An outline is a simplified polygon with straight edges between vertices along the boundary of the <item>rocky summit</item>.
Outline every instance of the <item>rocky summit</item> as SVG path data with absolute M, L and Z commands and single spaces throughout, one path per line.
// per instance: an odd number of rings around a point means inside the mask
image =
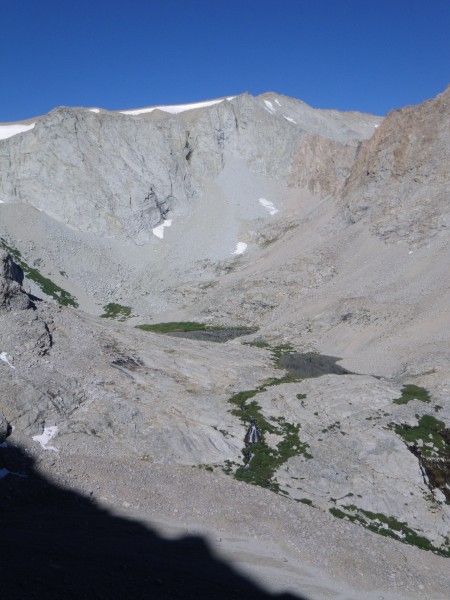
M 450 542 L 450 241 L 450 90 L 432 100 L 391 112 L 384 118 L 358 113 L 315 109 L 298 100 L 270 92 L 256 97 L 246 94 L 180 106 L 160 106 L 112 112 L 99 108 L 61 108 L 22 123 L 0 125 L 0 504 L 6 538 L 2 590 L 14 590 L 25 572 L 18 597 L 27 597 L 246 598 L 441 600 L 448 598 Z M 25 548 L 29 571 L 20 558 Z

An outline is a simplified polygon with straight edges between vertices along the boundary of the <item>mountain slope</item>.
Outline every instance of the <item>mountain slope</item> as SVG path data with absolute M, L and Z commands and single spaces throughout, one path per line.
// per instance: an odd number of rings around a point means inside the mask
M 270 93 L 254 98 L 247 94 L 181 109 L 159 107 L 115 114 L 99 109 L 58 109 L 35 121 L 33 128 L 0 140 L 0 243 L 25 268 L 25 282 L 7 254 L 3 255 L 1 354 L 2 413 L 15 428 L 12 438 L 38 456 L 43 468 L 62 478 L 68 467 L 67 483 L 85 491 L 96 479 L 115 509 L 125 500 L 125 488 L 107 481 L 118 462 L 129 473 L 136 506 L 148 518 L 148 506 L 132 478 L 164 481 L 168 473 L 180 473 L 165 490 L 171 507 L 191 524 L 189 473 L 193 468 L 213 470 L 192 480 L 225 484 L 225 469 L 236 512 L 242 506 L 238 497 L 252 490 L 232 477 L 266 487 L 258 502 L 301 517 L 303 507 L 318 530 L 346 532 L 346 523 L 328 521 L 330 515 L 351 521 L 361 549 L 372 542 L 361 526 L 397 539 L 378 545 L 373 564 L 400 541 L 445 554 L 449 551 L 450 528 L 448 464 L 449 400 L 449 251 L 447 222 L 449 91 L 434 100 L 389 114 L 384 120 L 368 115 L 315 110 L 299 101 Z M 160 336 L 131 327 L 149 321 L 202 321 L 209 324 L 258 326 L 257 333 L 222 344 Z M 368 593 L 392 591 L 386 569 L 376 575 L 373 586 L 363 582 L 370 569 L 365 556 L 358 585 Z M 427 583 L 428 597 L 445 598 L 444 563 L 427 553 L 437 584 Z M 399 597 L 424 597 L 418 582 L 408 588 L 409 567 L 396 565 L 401 577 Z M 59 301 L 71 293 L 84 312 L 40 301 L 42 289 Z M 248 449 L 244 437 L 253 417 L 262 433 L 261 445 Z M 283 368 L 324 361 L 316 379 L 301 370 Z M 296 530 L 288 545 L 297 557 L 301 554 L 301 534 Z M 406 563 L 420 562 L 420 551 L 408 547 Z M 346 582 L 356 581 L 345 565 L 339 564 Z M 324 598 L 328 592 L 312 587 L 312 597 Z M 339 356 L 345 369 L 327 367 Z M 338 535 L 326 560 L 333 561 Z M 45 445 L 57 448 L 60 464 Z M 164 499 L 155 500 L 166 519 Z

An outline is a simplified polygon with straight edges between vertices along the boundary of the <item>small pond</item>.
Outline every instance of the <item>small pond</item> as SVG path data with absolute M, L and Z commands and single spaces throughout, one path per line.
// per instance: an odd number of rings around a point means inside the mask
M 232 328 L 222 328 L 217 330 L 211 329 L 192 331 L 168 332 L 165 334 L 174 337 L 178 337 L 201 341 L 216 342 L 223 343 L 240 336 L 245 336 L 254 333 L 254 329 Z
M 294 353 L 290 352 L 281 355 L 278 363 L 280 368 L 287 370 L 292 377 L 307 378 L 319 377 L 326 374 L 334 374 L 336 375 L 351 374 L 351 372 L 336 364 L 341 359 L 337 357 L 312 353 Z

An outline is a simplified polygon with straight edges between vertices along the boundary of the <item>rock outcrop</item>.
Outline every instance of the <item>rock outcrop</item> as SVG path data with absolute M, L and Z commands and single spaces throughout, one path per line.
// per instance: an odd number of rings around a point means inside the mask
M 343 201 L 348 208 L 349 218 L 353 221 L 364 221 L 375 233 L 388 242 L 406 241 L 412 245 L 422 245 L 432 237 L 446 235 L 450 226 L 450 214 L 448 198 L 448 189 L 450 174 L 450 86 L 441 95 L 418 106 L 411 106 L 389 113 L 370 140 L 363 142 L 358 156 L 343 194 Z
M 31 306 L 31 300 L 22 287 L 24 276 L 23 272 L 19 266 L 14 262 L 10 254 L 6 251 L 0 248 L 0 308 L 6 308 L 25 309 Z

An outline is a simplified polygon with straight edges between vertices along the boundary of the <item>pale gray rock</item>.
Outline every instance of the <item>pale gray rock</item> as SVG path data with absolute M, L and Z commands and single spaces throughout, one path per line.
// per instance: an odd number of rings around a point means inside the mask
M 331 111 L 317 111 L 300 102 L 270 94 L 255 98 L 245 94 L 204 109 L 173 115 L 165 115 L 156 120 L 152 113 L 134 116 L 109 112 L 93 113 L 89 110 L 61 107 L 39 119 L 31 131 L 0 141 L 0 199 L 5 202 L 28 203 L 73 228 L 143 243 L 152 237 L 152 229 L 167 219 L 185 214 L 191 203 L 199 198 L 207 180 L 217 177 L 224 168 L 229 154 L 241 158 L 253 173 L 281 181 L 288 178 L 298 145 L 308 145 L 306 134 L 318 135 L 325 145 L 329 138 L 336 155 L 351 142 L 353 149 L 341 170 L 350 169 L 356 141 L 372 134 L 374 125 L 380 121 L 375 117 L 353 113 L 341 114 Z M 275 108 L 269 112 L 267 103 Z
M 342 591 L 342 597 L 395 597 L 446 598 L 448 576 L 439 557 L 374 536 L 359 526 L 331 519 L 330 510 L 380 515 L 400 523 L 444 550 L 449 540 L 449 512 L 443 496 L 424 478 L 420 462 L 395 431 L 395 424 L 414 426 L 425 413 L 450 424 L 448 242 L 443 192 L 448 184 L 448 91 L 435 100 L 391 114 L 384 120 L 368 115 L 315 110 L 301 102 L 271 93 L 254 98 L 246 94 L 210 106 L 172 115 L 160 110 L 136 115 L 61 108 L 37 120 L 34 129 L 0 142 L 0 213 L 3 237 L 21 252 L 24 261 L 77 297 L 83 312 L 35 301 L 36 310 L 17 310 L 11 299 L 24 297 L 11 262 L 6 265 L 9 275 L 0 280 L 9 309 L 0 312 L 0 348 L 10 362 L 0 362 L 0 410 L 15 428 L 11 443 L 20 442 L 37 458 L 39 466 L 85 493 L 104 494 L 112 505 L 178 515 L 183 527 L 191 526 L 198 506 L 198 520 L 216 520 L 230 489 L 230 514 L 241 515 L 246 499 L 251 507 L 246 536 L 261 535 L 253 516 L 263 511 L 267 538 L 284 539 L 297 559 L 306 544 L 311 557 L 322 556 L 324 570 L 340 557 L 333 575 L 354 583 L 360 593 Z M 259 325 L 255 340 L 338 356 L 352 374 L 270 386 L 255 398 L 265 418 L 297 425 L 311 456 L 293 455 L 274 474 L 286 498 L 222 478 L 221 467 L 242 465 L 247 425 L 232 412 L 229 397 L 242 390 L 256 390 L 268 379 L 285 375 L 274 367 L 268 351 L 233 340 L 221 345 L 154 335 L 132 328 L 135 323 L 191 319 L 227 325 Z M 432 402 L 394 403 L 405 383 L 425 386 Z M 110 301 L 130 308 L 127 324 L 98 318 Z M 50 452 L 31 439 L 51 427 L 58 427 Z M 203 467 L 213 468 L 222 491 L 215 497 Z M 411 565 L 421 564 L 424 555 L 431 574 L 412 575 Z M 265 439 L 274 449 L 283 436 L 272 432 Z M 126 472 L 127 485 L 121 483 L 117 465 Z M 200 490 L 185 483 L 192 480 L 208 487 Z M 333 593 L 313 588 L 318 599 Z M 302 501 L 312 502 L 316 508 L 301 506 Z

